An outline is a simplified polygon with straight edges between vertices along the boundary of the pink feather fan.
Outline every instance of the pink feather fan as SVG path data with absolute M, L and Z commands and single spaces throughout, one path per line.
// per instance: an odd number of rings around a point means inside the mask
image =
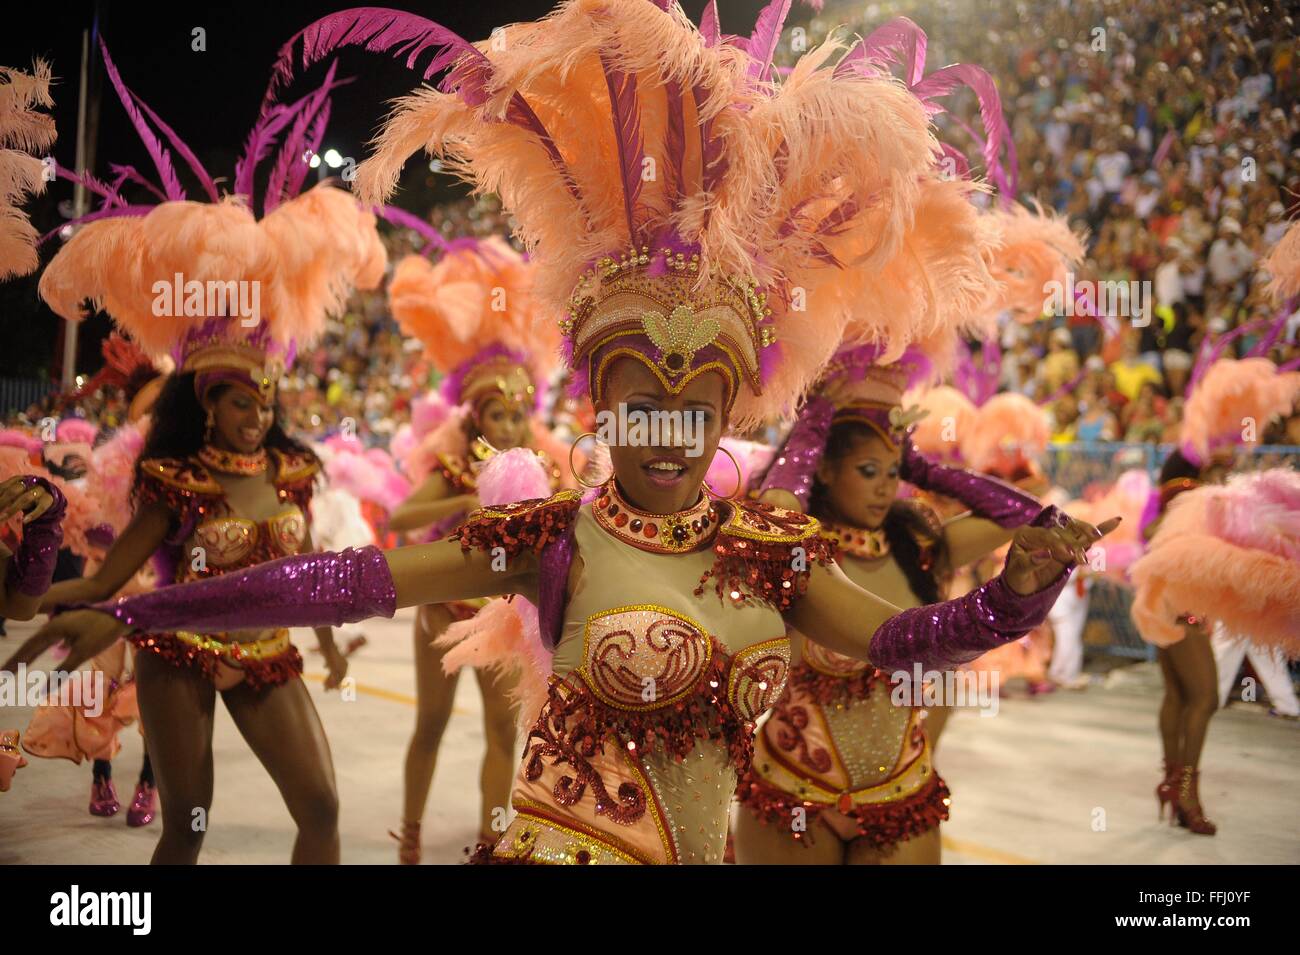
M 51 76 L 49 64 L 37 59 L 30 74 L 13 68 L 0 67 L 0 281 L 28 274 L 36 269 L 39 260 L 36 249 L 38 234 L 19 207 L 25 196 L 42 194 L 46 181 L 46 163 L 33 154 L 46 149 L 55 141 L 56 133 L 53 117 L 37 108 L 53 106 L 49 91 Z
M 978 410 L 969 398 L 951 386 L 943 385 L 924 390 L 913 402 L 905 396 L 904 407 L 914 404 L 927 414 L 917 422 L 912 435 L 912 442 L 921 453 L 947 465 L 960 466 L 964 460 L 961 449 L 961 437 L 967 433 L 978 415 Z
M 1263 646 L 1278 647 L 1289 657 L 1300 657 L 1300 474 L 1283 468 L 1234 477 L 1224 486 L 1206 485 L 1176 496 L 1152 539 L 1148 553 L 1132 567 L 1132 576 L 1137 591 L 1131 615 L 1144 639 L 1158 646 L 1168 646 L 1184 638 L 1178 618 L 1190 614 L 1218 621 L 1231 633 Z
M 435 641 L 435 645 L 446 650 L 442 665 L 449 675 L 466 666 L 481 667 L 513 677 L 517 680 L 511 694 L 522 729 L 540 712 L 547 695 L 548 679 L 552 671 L 552 653 L 542 642 L 536 606 L 521 597 L 492 600 L 471 619 L 454 623 Z M 537 457 L 531 450 L 519 448 L 504 452 L 491 458 L 478 475 L 478 492 L 481 503 L 486 506 L 550 496 L 549 478 Z

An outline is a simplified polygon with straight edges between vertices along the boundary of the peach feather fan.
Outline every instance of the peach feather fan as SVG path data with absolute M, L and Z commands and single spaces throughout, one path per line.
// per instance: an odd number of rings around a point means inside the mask
M 959 464 L 963 461 L 960 437 L 966 434 L 979 414 L 978 410 L 968 397 L 951 386 L 941 385 L 926 390 L 910 401 L 905 395 L 904 406 L 915 405 L 927 414 L 916 423 L 912 436 L 913 444 L 922 454 L 939 459 L 942 463 Z
M 961 451 L 968 467 L 978 471 L 1005 471 L 1005 464 L 1016 461 L 1027 466 L 1044 452 L 1050 437 L 1050 428 L 1046 411 L 1022 394 L 1009 392 L 995 395 L 983 405 L 960 439 Z
M 1300 475 L 1283 468 L 1234 477 L 1224 486 L 1206 485 L 1178 495 L 1172 502 L 1152 540 L 1148 553 L 1133 566 L 1131 575 L 1137 590 L 1131 614 L 1144 640 L 1164 648 L 1184 637 L 1178 618 L 1189 613 L 1221 622 L 1228 631 L 1263 646 L 1276 647 L 1292 658 L 1300 656 Z
M 301 156 L 318 148 L 329 116 L 329 94 L 336 85 L 332 67 L 323 87 L 291 104 L 275 104 L 258 120 L 235 170 L 231 194 L 220 196 L 215 181 L 192 152 L 123 82 L 102 40 L 101 48 L 108 77 L 158 171 L 158 187 L 128 166 L 108 185 L 88 174 L 58 173 L 85 186 L 104 200 L 99 209 L 75 223 L 81 227 L 49 263 L 40 280 L 39 293 L 58 315 L 73 322 L 86 317 L 83 302 L 107 311 L 149 357 L 180 356 L 190 336 L 202 336 L 217 322 L 221 339 L 273 343 L 289 351 L 309 344 L 321 331 L 327 316 L 339 314 L 352 289 L 377 287 L 386 267 L 386 254 L 375 227 L 375 216 L 347 193 L 325 182 L 301 193 L 307 167 Z M 184 302 L 191 283 L 244 283 L 251 324 L 235 323 L 229 302 L 209 315 L 207 293 L 200 308 L 193 309 Z M 209 201 L 189 200 L 155 126 L 190 168 Z M 117 190 L 128 180 L 142 182 L 165 200 L 154 206 L 130 205 Z M 265 188 L 260 219 L 255 213 L 254 173 L 284 133 Z M 200 313 L 175 315 L 172 285 L 177 274 L 183 277 L 182 311 Z
M 498 236 L 491 236 L 470 247 L 458 247 L 444 253 L 435 265 L 422 255 L 408 255 L 397 263 L 388 291 L 390 309 L 405 334 L 418 338 L 425 345 L 425 354 L 444 376 L 497 343 L 529 355 L 534 381 L 545 381 L 558 354 L 560 335 L 554 322 L 538 322 L 532 292 L 534 268 Z
M 1268 291 L 1275 301 L 1280 302 L 1300 293 L 1300 224 L 1292 224 L 1287 231 L 1271 251 L 1263 263 L 1263 270 L 1268 273 L 1270 280 Z
M 1203 459 L 1225 445 L 1259 442 L 1270 418 L 1290 413 L 1300 395 L 1300 371 L 1279 372 L 1276 365 L 1264 357 L 1239 359 L 1220 359 L 1214 362 L 1195 386 L 1185 404 L 1180 432 L 1180 444 L 1190 448 Z M 1248 442 L 1243 435 L 1250 431 L 1255 436 Z
M 36 59 L 30 74 L 13 68 L 0 67 L 0 281 L 28 274 L 36 269 L 39 261 L 36 249 L 38 234 L 19 207 L 25 196 L 42 194 L 45 186 L 47 165 L 40 159 L 31 154 L 48 148 L 57 137 L 53 117 L 37 108 L 53 106 L 49 91 L 51 73 L 48 63 Z
M 992 257 L 991 270 L 996 280 L 1002 283 L 1002 292 L 988 303 L 996 311 L 1007 310 L 1016 321 L 1027 324 L 1037 321 L 1046 311 L 1045 306 L 1051 298 L 1051 283 L 1056 283 L 1063 293 L 1068 272 L 1077 268 L 1085 253 L 1083 238 L 1072 232 L 1064 218 L 1046 212 L 1036 201 L 1032 211 L 1017 205 L 1008 210 L 996 210 L 988 213 L 1000 236 L 1000 245 Z
M 537 269 L 538 314 L 547 321 L 567 315 L 578 279 L 605 257 L 626 256 L 630 247 L 652 249 L 645 275 L 660 276 L 668 266 L 663 252 L 699 255 L 694 289 L 701 294 L 728 281 L 753 283 L 766 297 L 748 318 L 760 356 L 744 369 L 762 384 L 739 386 L 730 423 L 741 429 L 796 405 L 840 342 L 850 315 L 869 316 L 868 340 L 888 343 L 887 361 L 901 355 L 921 321 L 939 321 L 933 310 L 881 308 L 881 295 L 913 297 L 919 292 L 879 274 L 901 252 L 925 202 L 957 201 L 970 187 L 959 184 L 926 188 L 941 176 L 927 108 L 903 83 L 878 71 L 854 68 L 864 56 L 834 40 L 807 54 L 779 81 L 770 63 L 789 2 L 768 4 L 747 44 L 722 38 L 713 15 L 699 31 L 674 1 L 568 0 L 540 21 L 503 27 L 491 40 L 472 45 L 434 22 L 399 11 L 360 7 L 323 17 L 284 46 L 269 97 L 294 71 L 347 44 L 401 54 L 412 67 L 418 54 L 436 50 L 422 76 L 452 67 L 440 85 L 404 96 L 385 124 L 374 153 L 359 169 L 359 192 L 371 202 L 391 194 L 406 159 L 424 149 L 481 193 L 497 193 Z M 583 294 L 598 300 L 608 276 L 595 271 Z

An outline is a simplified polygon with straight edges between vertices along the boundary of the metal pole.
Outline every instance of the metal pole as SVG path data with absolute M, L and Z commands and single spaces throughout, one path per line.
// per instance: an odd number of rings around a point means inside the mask
M 88 84 L 90 65 L 90 30 L 83 30 L 81 69 L 80 73 L 76 151 L 76 169 L 78 174 L 86 168 L 86 139 Z M 62 370 L 62 387 L 65 392 L 72 390 L 75 383 L 78 323 L 65 320 L 65 331 Z M 74 199 L 74 219 L 87 213 L 88 197 L 85 187 L 79 183 L 75 186 Z

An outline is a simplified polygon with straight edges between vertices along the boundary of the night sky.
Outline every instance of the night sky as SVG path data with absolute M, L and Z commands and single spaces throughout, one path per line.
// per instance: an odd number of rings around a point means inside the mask
M 53 90 L 59 138 L 52 152 L 62 166 L 74 168 L 81 31 L 98 29 L 124 80 L 191 147 L 213 177 L 229 177 L 256 115 L 275 54 L 287 39 L 318 16 L 361 4 L 340 2 L 241 2 L 165 7 L 149 3 L 72 1 L 6 11 L 0 38 L 0 64 L 27 69 L 35 55 L 49 60 L 58 81 Z M 335 93 L 325 145 L 360 160 L 385 111 L 385 102 L 417 86 L 419 76 L 388 57 L 352 50 L 340 53 L 338 75 L 356 78 Z M 5 345 L 0 350 L 0 376 L 44 377 L 57 372 L 62 322 L 38 301 L 34 276 L 0 284 L 0 324 Z M 155 170 L 109 83 L 95 53 L 90 100 L 99 119 L 92 170 L 104 179 L 110 162 L 133 165 L 154 180 Z M 429 17 L 470 40 L 484 39 L 496 25 L 542 17 L 553 5 L 542 0 L 487 0 L 483 2 L 441 2 L 396 6 Z M 461 193 L 446 177 L 433 177 L 423 163 L 412 160 L 395 203 L 423 215 L 434 201 Z M 43 233 L 58 226 L 72 198 L 72 185 L 60 179 L 26 207 Z M 761 0 L 719 0 L 723 32 L 747 34 L 763 4 Z M 97 343 L 111 326 L 102 314 L 83 324 L 77 370 L 90 373 L 101 365 Z M 304 75 L 286 94 L 293 99 L 318 85 L 328 65 L 323 62 Z M 192 197 L 202 196 L 173 150 L 173 162 Z M 707 0 L 685 0 L 683 8 L 697 22 Z M 192 29 L 206 30 L 206 52 L 192 51 Z M 57 238 L 43 249 L 43 262 L 57 251 Z

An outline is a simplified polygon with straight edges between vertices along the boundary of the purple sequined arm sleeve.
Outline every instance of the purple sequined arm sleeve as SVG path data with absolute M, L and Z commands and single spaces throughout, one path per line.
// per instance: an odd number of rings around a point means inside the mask
M 908 437 L 904 443 L 899 476 L 914 486 L 958 501 L 970 509 L 976 516 L 987 519 L 1005 528 L 1018 527 L 1031 522 L 1043 509 L 1042 504 L 1034 497 L 1007 483 L 977 472 L 934 464 L 917 451 Z
M 833 403 L 825 397 L 815 396 L 808 399 L 800 413 L 793 428 L 770 466 L 759 490 L 763 491 L 775 488 L 787 490 L 797 498 L 803 508 L 807 508 L 816 469 L 822 457 L 829 434 L 835 409 Z
M 1011 590 L 1000 575 L 964 596 L 942 603 L 905 610 L 889 619 L 877 629 L 870 644 L 869 655 L 874 666 L 887 672 L 909 671 L 919 662 L 925 671 L 943 671 L 971 662 L 988 651 L 1020 637 L 1044 621 L 1069 577 L 1064 571 L 1054 583 L 1033 594 L 1022 596 Z
M 30 597 L 39 597 L 49 589 L 63 536 L 61 522 L 66 510 L 66 498 L 59 489 L 46 479 L 35 475 L 24 475 L 22 482 L 26 488 L 41 486 L 53 499 L 53 503 L 40 517 L 23 526 L 22 539 L 10 560 L 7 573 L 8 583 L 21 594 Z
M 201 581 L 165 587 L 149 593 L 93 605 L 92 609 L 111 614 L 136 632 L 168 632 L 180 629 L 205 633 L 292 627 L 339 626 L 376 616 L 392 617 L 396 608 L 395 586 L 383 552 L 375 546 L 340 551 L 303 554 L 263 563 L 244 570 Z

